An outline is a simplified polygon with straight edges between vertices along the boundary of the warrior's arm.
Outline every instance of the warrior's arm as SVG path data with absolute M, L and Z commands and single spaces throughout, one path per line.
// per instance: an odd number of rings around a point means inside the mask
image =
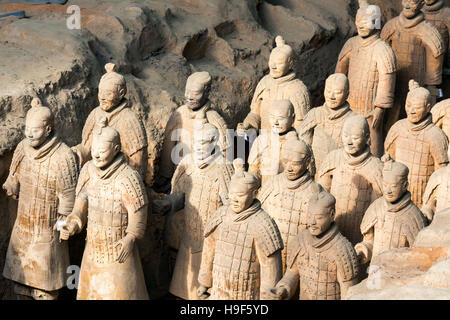
M 319 170 L 319 176 L 318 183 L 328 192 L 330 192 L 333 178 L 333 171 L 335 170 L 329 170 L 331 171 L 321 172 Z
M 212 286 L 213 281 L 212 276 L 213 264 L 215 252 L 216 240 L 217 234 L 217 230 L 215 230 L 205 238 L 202 251 L 202 256 L 200 269 L 198 279 L 199 284 L 210 289 Z
M 299 138 L 300 138 L 306 142 L 307 144 L 312 145 L 313 141 L 314 131 L 317 125 L 314 109 L 313 109 L 308 112 L 301 125 L 299 131 Z
M 434 167 L 435 171 L 440 168 L 444 167 L 449 163 L 448 154 L 448 150 L 449 146 L 448 139 L 445 135 L 441 130 L 437 130 L 435 135 L 432 138 L 430 146 L 431 153 L 434 161 Z
M 285 288 L 288 293 L 286 298 L 285 299 L 287 300 L 291 298 L 294 293 L 295 293 L 300 280 L 298 268 L 297 263 L 294 263 L 291 267 L 286 270 L 286 272 L 280 281 L 277 283 L 276 288 Z
M 247 129 L 253 128 L 259 131 L 261 123 L 261 111 L 262 95 L 265 89 L 264 78 L 258 83 L 250 106 L 250 111 L 246 118 L 244 119 L 243 124 L 244 128 Z
M 430 86 L 437 86 L 442 84 L 443 65 L 444 59 L 444 54 L 442 54 L 437 57 L 436 58 L 432 51 L 428 46 L 425 46 L 426 50 L 426 57 L 425 66 L 426 70 L 425 75 L 426 79 L 425 80 L 425 85 Z
M 161 176 L 167 179 L 171 178 L 175 170 L 175 165 L 172 160 L 171 154 L 173 149 L 174 149 L 177 142 L 174 135 L 175 131 L 179 126 L 179 114 L 176 110 L 169 119 L 164 133 L 164 137 L 159 164 L 159 171 Z
M 353 279 L 345 281 L 340 276 L 338 272 L 338 280 L 340 287 L 340 293 L 341 299 L 345 296 L 349 288 L 357 284 L 358 284 L 358 277 L 354 277 Z
M 144 237 L 147 224 L 147 210 L 148 206 L 147 205 L 134 212 L 130 211 L 128 211 L 128 225 L 126 231 L 127 235 L 129 234 L 133 235 L 136 239 L 141 239 Z
M 393 106 L 395 94 L 396 77 L 396 73 L 379 73 L 379 81 L 377 91 L 377 95 L 373 106 L 385 109 L 390 108 Z
M 261 274 L 260 275 L 261 282 L 260 289 L 260 298 L 264 299 L 267 291 L 276 286 L 278 282 L 282 277 L 282 269 L 281 254 L 281 250 L 278 250 L 274 253 L 268 256 L 267 256 L 259 249 L 258 251 L 258 245 L 256 242 L 257 255 L 259 259 L 260 267 Z
M 363 241 L 355 245 L 355 250 L 361 263 L 366 263 L 370 261 L 371 261 L 373 251 L 374 235 L 374 229 L 373 227 L 368 230 L 364 232 L 363 233 Z
M 16 148 L 14 152 L 10 167 L 8 176 L 4 184 L 3 183 L 3 188 L 6 192 L 8 196 L 12 196 L 15 200 L 19 195 L 20 186 L 19 179 L 20 166 L 24 157 L 22 141 Z
M 74 223 L 75 227 L 73 234 L 77 233 L 81 231 L 85 225 L 87 221 L 88 207 L 88 198 L 82 193 L 81 193 L 76 197 L 74 206 L 71 214 L 69 214 L 66 220 L 66 224 L 68 225 L 72 223 Z
M 335 73 L 341 73 L 347 75 L 348 75 L 349 65 L 350 61 L 350 57 L 352 49 L 352 39 L 349 39 L 344 45 L 339 55 L 335 71 Z
M 140 174 L 141 178 L 144 180 L 146 179 L 147 167 L 147 159 L 148 157 L 147 152 L 147 148 L 144 148 L 134 153 L 133 155 L 129 156 L 129 165 Z

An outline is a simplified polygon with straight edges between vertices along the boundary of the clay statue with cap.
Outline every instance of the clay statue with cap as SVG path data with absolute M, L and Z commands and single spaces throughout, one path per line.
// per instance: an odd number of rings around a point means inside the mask
M 421 209 L 424 215 L 427 217 L 428 221 L 432 221 L 434 217 L 435 213 L 442 211 L 445 209 L 450 207 L 450 164 L 437 170 L 431 175 L 424 192 L 423 200 Z M 450 147 L 448 150 L 448 156 L 450 159 Z
M 392 160 L 388 153 L 381 158 L 384 163 L 382 174 L 383 184 L 383 196 L 373 202 L 367 210 L 363 218 L 361 225 L 361 231 L 364 237 L 362 242 L 356 244 L 355 249 L 361 264 L 367 263 L 374 257 L 381 253 L 392 249 L 408 247 L 412 246 L 416 237 L 419 232 L 425 225 L 425 218 L 417 206 L 412 202 L 410 193 L 407 189 L 408 185 L 408 167 L 401 163 Z
M 275 100 L 269 112 L 269 118 L 271 129 L 269 132 L 263 132 L 256 138 L 251 147 L 248 159 L 249 171 L 261 180 L 261 186 L 271 177 L 276 175 L 283 171 L 282 162 L 280 156 L 280 152 L 284 144 L 289 140 L 298 140 L 298 134 L 292 126 L 294 121 L 294 108 L 292 104 L 289 100 Z M 313 176 L 315 173 L 315 163 L 313 157 L 309 163 Z
M 235 173 L 231 179 L 229 190 L 229 204 L 221 207 L 209 218 L 204 231 L 205 238 L 200 271 L 198 279 L 199 284 L 198 293 L 199 297 L 205 298 L 210 294 L 209 299 L 214 300 L 256 300 L 268 298 L 265 293 L 279 281 L 282 275 L 281 254 L 283 247 L 283 241 L 276 224 L 262 208 L 260 201 L 255 198 L 260 184 L 258 179 L 250 173 L 244 171 L 244 162 L 240 159 L 234 160 Z
M 300 138 L 302 139 L 312 147 L 315 161 L 317 168 L 320 168 L 323 161 L 328 153 L 338 148 L 342 147 L 341 138 L 342 127 L 345 120 L 356 113 L 353 113 L 347 100 L 349 92 L 349 82 L 347 77 L 343 74 L 333 74 L 327 78 L 324 91 L 325 103 L 323 106 L 310 109 L 301 126 L 299 134 Z
M 408 94 L 405 107 L 407 115 L 407 119 L 403 119 L 399 121 L 392 127 L 387 136 L 385 142 L 385 151 L 390 154 L 393 159 L 406 165 L 409 169 L 409 190 L 411 193 L 412 201 L 421 209 L 425 188 L 432 173 L 442 167 L 446 166 L 449 160 L 447 155 L 448 145 L 448 141 L 443 131 L 433 124 L 430 111 L 432 98 L 430 93 L 426 88 L 420 87 L 417 82 L 410 80 L 410 91 Z
M 91 150 L 93 134 L 96 125 L 102 118 L 106 117 L 108 121 L 108 125 L 119 132 L 121 140 L 122 152 L 126 160 L 131 167 L 138 171 L 144 181 L 148 181 L 151 175 L 147 175 L 148 157 L 148 146 L 147 135 L 142 121 L 138 115 L 132 110 L 129 102 L 125 97 L 127 91 L 127 87 L 125 79 L 122 75 L 116 72 L 116 65 L 111 63 L 104 65 L 107 73 L 103 75 L 99 83 L 98 98 L 100 105 L 91 111 L 83 128 L 82 135 L 82 142 L 78 145 L 71 148 L 78 157 L 80 166 L 82 166 L 91 159 Z
M 66 286 L 67 270 L 69 264 L 69 254 L 67 241 L 59 242 L 57 229 L 64 221 L 73 208 L 75 197 L 75 191 L 78 175 L 78 170 L 75 157 L 69 147 L 62 142 L 54 128 L 54 115 L 48 107 L 42 105 L 41 101 L 36 98 L 31 101 L 32 108 L 27 112 L 25 127 L 25 139 L 21 141 L 15 149 L 8 176 L 3 188 L 8 195 L 18 200 L 17 215 L 8 247 L 3 274 L 5 278 L 14 281 L 14 290 L 20 299 L 30 297 L 39 300 L 53 300 L 58 298 L 58 290 Z
M 354 245 L 362 240 L 362 235 L 360 231 L 360 226 L 364 213 L 372 202 L 382 196 L 382 187 L 381 176 L 382 164 L 379 158 L 373 156 L 370 152 L 370 132 L 367 120 L 362 115 L 355 115 L 345 120 L 342 131 L 342 137 L 343 148 L 334 150 L 325 158 L 319 171 L 319 178 L 318 182 L 322 185 L 324 189 L 332 194 L 336 197 L 336 211 L 335 220 L 342 234 Z
M 308 229 L 300 233 L 289 243 L 288 250 L 287 270 L 282 279 L 268 292 L 273 299 L 288 299 L 294 294 L 298 286 L 300 287 L 300 300 L 339 300 L 344 297 L 349 287 L 358 284 L 359 266 L 356 253 L 350 242 L 339 232 L 339 228 L 334 221 L 336 199 L 330 193 L 322 192 L 312 195 L 308 203 Z
M 147 300 L 148 296 L 136 240 L 143 238 L 146 228 L 148 199 L 145 187 L 140 174 L 126 163 L 125 156 L 121 151 L 121 140 L 119 132 L 111 127 L 107 126 L 107 118 L 101 118 L 92 134 L 91 160 L 86 163 L 82 168 L 76 190 L 76 198 L 74 207 L 60 233 L 60 238 L 65 240 L 79 232 L 87 225 L 87 237 L 81 267 L 77 295 L 77 300 Z
M 219 141 L 219 147 L 224 154 L 230 145 L 227 137 L 227 126 L 224 120 L 214 108 L 211 104 L 209 97 L 211 89 L 212 81 L 211 75 L 206 71 L 193 73 L 189 76 L 186 82 L 185 95 L 185 104 L 179 107 L 171 116 L 167 122 L 159 164 L 159 171 L 160 179 L 157 183 L 162 190 L 166 190 L 170 189 L 169 183 L 177 166 L 183 157 L 190 153 L 192 149 L 191 143 L 197 119 L 201 113 L 205 113 L 207 121 L 218 129 L 220 134 Z
M 256 87 L 250 108 L 250 112 L 242 123 L 238 124 L 238 133 L 242 135 L 242 132 L 251 128 L 258 130 L 270 131 L 269 112 L 275 100 L 281 100 L 285 99 L 290 100 L 294 107 L 295 117 L 292 127 L 298 130 L 306 114 L 311 107 L 310 96 L 309 91 L 302 81 L 297 78 L 294 70 L 295 64 L 295 54 L 292 48 L 286 44 L 284 40 L 280 35 L 275 38 L 276 46 L 271 52 L 268 65 L 270 73 L 262 78 Z
M 183 207 L 184 224 L 182 232 L 174 269 L 169 291 L 174 295 L 183 299 L 192 300 L 197 300 L 198 276 L 202 255 L 204 226 L 211 215 L 220 207 L 226 204 L 230 179 L 233 172 L 233 167 L 225 161 L 218 144 L 220 134 L 217 128 L 204 118 L 195 128 L 192 145 L 193 149 L 191 153 L 185 156 L 177 167 L 172 180 L 172 193 L 165 199 L 170 201 L 173 214 Z
M 422 86 L 426 86 L 431 92 L 433 105 L 439 93 L 437 87 L 442 84 L 443 65 L 444 53 L 445 53 L 444 42 L 438 30 L 430 23 L 426 21 L 424 15 L 421 11 L 424 4 L 424 0 L 402 0 L 402 6 L 403 8 L 399 16 L 388 21 L 383 28 L 381 34 L 381 38 L 391 46 L 395 54 L 397 63 L 397 74 L 394 105 L 391 110 L 387 113 L 385 131 L 386 133 L 397 120 L 407 117 L 403 108 L 404 102 L 408 93 L 408 86 L 410 79 L 415 79 Z
M 450 139 L 450 99 L 447 99 L 440 102 L 433 106 L 431 110 L 432 118 L 433 123 L 438 127 L 444 132 L 448 139 Z
M 380 39 L 381 19 L 381 9 L 377 6 L 371 5 L 365 0 L 359 0 L 360 7 L 356 16 L 356 23 L 358 35 L 348 40 L 345 44 L 339 56 L 335 72 L 346 74 L 350 82 L 348 101 L 353 111 L 366 117 L 368 121 L 371 135 L 371 153 L 378 157 L 383 156 L 383 122 L 385 110 L 393 108 L 396 78 L 396 59 L 393 50 L 387 43 Z
M 302 140 L 288 140 L 281 149 L 281 159 L 283 163 L 284 171 L 268 180 L 261 189 L 258 196 L 263 208 L 276 222 L 283 239 L 284 247 L 282 254 L 283 271 L 286 271 L 286 260 L 287 248 L 290 242 L 297 234 L 306 229 L 308 216 L 307 209 L 309 198 L 322 190 L 321 186 L 313 180 L 313 175 L 309 172 L 308 167 L 312 157 L 312 152 L 308 145 Z

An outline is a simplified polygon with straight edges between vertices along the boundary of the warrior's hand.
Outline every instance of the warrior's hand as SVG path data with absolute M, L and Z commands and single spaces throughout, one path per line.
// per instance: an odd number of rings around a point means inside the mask
M 125 237 L 115 243 L 114 245 L 116 248 L 119 244 L 121 247 L 118 256 L 117 261 L 120 263 L 124 263 L 128 257 L 132 252 L 134 248 L 135 242 L 135 238 L 132 234 L 127 234 Z
M 382 124 L 383 115 L 384 113 L 384 109 L 379 107 L 375 107 L 373 111 L 373 117 L 372 128 L 376 129 L 377 128 Z
M 69 221 L 69 222 L 64 225 L 60 228 L 60 240 L 68 240 L 70 236 L 74 235 L 76 232 L 78 228 L 78 226 L 76 222 L 72 220 Z
M 247 131 L 249 128 L 245 126 L 244 125 L 243 123 L 239 123 L 236 130 L 237 136 L 242 137 L 244 137 L 246 135 Z
M 282 286 L 277 287 L 273 288 L 272 288 L 267 291 L 267 295 L 269 299 L 279 300 L 283 300 L 284 299 L 288 296 L 288 292 L 286 288 Z
M 205 286 L 200 286 L 197 290 L 197 295 L 201 300 L 205 300 L 206 299 L 210 296 L 208 292 L 207 291 L 209 288 Z
M 19 192 L 18 187 L 19 187 L 18 183 L 13 183 L 8 180 L 3 184 L 2 188 L 4 189 L 8 197 L 11 197 L 16 200 L 18 199 L 18 194 Z
M 369 262 L 370 257 L 369 256 L 370 254 L 368 249 L 363 243 L 359 243 L 355 245 L 355 251 L 359 260 L 360 264 L 365 264 L 368 262 Z

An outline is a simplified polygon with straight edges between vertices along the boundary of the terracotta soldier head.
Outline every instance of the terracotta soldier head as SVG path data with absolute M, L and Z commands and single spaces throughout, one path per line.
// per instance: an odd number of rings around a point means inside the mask
M 326 81 L 325 86 L 324 95 L 327 106 L 332 109 L 337 109 L 343 105 L 347 100 L 349 93 L 349 81 L 347 76 L 341 73 L 337 73 L 329 76 Z
M 196 110 L 202 107 L 208 100 L 211 87 L 212 78 L 208 72 L 196 72 L 188 77 L 186 84 L 185 93 L 186 105 L 192 110 Z
M 364 116 L 360 115 L 356 115 L 346 119 L 343 125 L 342 132 L 342 141 L 344 150 L 347 154 L 351 156 L 356 157 L 363 153 L 366 148 L 370 145 L 370 135 L 369 126 L 367 121 Z
M 281 36 L 277 36 L 275 40 L 276 46 L 271 52 L 268 65 L 270 70 L 270 76 L 275 79 L 282 77 L 286 75 L 293 70 L 295 61 L 295 54 L 292 48 L 288 45 L 286 45 L 284 40 Z
M 125 78 L 114 70 L 116 70 L 116 65 L 112 63 L 108 63 L 104 66 L 107 73 L 103 75 L 101 79 L 99 84 L 99 88 L 98 97 L 101 109 L 105 111 L 110 111 L 120 104 L 122 100 L 127 92 L 127 88 Z
M 431 94 L 428 89 L 421 87 L 416 81 L 412 80 L 409 83 L 409 92 L 407 96 L 405 107 L 406 112 L 408 120 L 412 123 L 417 123 L 421 121 L 428 116 L 432 106 L 432 98 Z
M 288 139 L 282 147 L 281 154 L 284 171 L 284 173 L 287 179 L 292 181 L 296 180 L 304 174 L 308 168 L 311 160 L 312 155 L 312 151 L 310 147 L 302 140 L 292 139 Z
M 111 127 L 107 126 L 107 118 L 103 118 L 99 120 L 98 126 L 94 132 L 91 152 L 93 164 L 98 168 L 104 168 L 111 164 L 114 159 L 121 149 L 120 135 L 116 130 Z
M 382 172 L 383 190 L 383 195 L 386 200 L 390 203 L 394 203 L 398 200 L 407 192 L 408 184 L 408 178 L 409 170 L 407 166 L 399 162 L 394 161 L 389 154 L 385 154 L 381 159 L 384 164 Z
M 212 124 L 207 122 L 205 112 L 201 112 L 197 118 L 198 122 L 196 123 L 192 142 L 194 162 L 201 167 L 208 165 L 214 159 L 213 155 L 220 155 L 218 144 L 218 142 L 220 135 L 218 129 Z M 210 161 L 206 160 L 210 159 Z
M 250 207 L 256 198 L 257 193 L 260 185 L 260 181 L 252 174 L 244 170 L 244 163 L 242 159 L 238 158 L 233 161 L 235 172 L 231 179 L 229 186 L 229 203 L 230 207 L 234 213 L 240 213 Z
M 292 127 L 294 120 L 295 115 L 293 106 L 290 100 L 277 100 L 274 101 L 270 110 L 270 116 L 269 118 L 272 132 L 280 135 L 285 133 L 289 131 Z
M 406 18 L 411 19 L 415 17 L 420 13 L 422 8 L 424 5 L 424 0 L 402 0 L 402 6 L 403 8 L 402 13 Z
M 359 0 L 359 5 L 360 7 L 357 13 L 356 18 L 356 25 L 359 36 L 363 38 L 367 38 L 373 34 L 378 30 L 381 29 L 381 11 L 379 7 L 375 5 L 369 5 L 368 0 Z
M 325 191 L 321 191 L 310 198 L 308 205 L 308 229 L 310 233 L 314 236 L 318 237 L 327 231 L 330 227 L 334 220 L 336 199 L 333 195 Z
M 54 122 L 54 117 L 50 109 L 47 107 L 42 106 L 41 100 L 37 98 L 34 98 L 31 103 L 32 108 L 28 111 L 26 116 L 25 133 L 26 139 L 30 146 L 34 148 L 38 148 L 46 142 L 48 138 L 51 134 L 53 130 Z

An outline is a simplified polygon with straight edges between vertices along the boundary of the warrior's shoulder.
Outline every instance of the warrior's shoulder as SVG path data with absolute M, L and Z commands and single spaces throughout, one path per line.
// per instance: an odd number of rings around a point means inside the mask
M 386 40 L 390 38 L 394 33 L 396 31 L 399 18 L 398 16 L 392 19 L 387 22 L 386 23 L 383 28 L 380 35 L 383 40 Z
M 223 206 L 219 208 L 210 216 L 211 217 L 207 220 L 204 231 L 204 235 L 205 239 L 207 237 L 216 230 L 219 225 L 223 222 L 223 219 L 229 207 L 227 206 Z
M 336 236 L 332 251 L 331 251 L 334 256 L 334 260 L 336 263 L 338 268 L 341 270 L 343 279 L 344 281 L 348 281 L 354 279 L 358 276 L 359 270 L 359 265 L 357 255 L 353 246 L 347 238 L 346 238 L 339 232 Z
M 122 190 L 127 196 L 131 201 L 134 206 L 134 210 L 136 211 L 144 206 L 148 204 L 148 200 L 145 186 L 141 177 L 139 173 L 130 166 L 124 162 L 122 169 L 117 178 L 117 181 Z
M 382 39 L 379 39 L 375 42 L 374 47 L 374 52 L 378 58 L 377 61 L 379 68 L 381 68 L 383 72 L 388 73 L 394 73 L 396 70 L 396 57 L 394 52 L 392 48 Z
M 424 43 L 429 47 L 434 57 L 438 57 L 445 53 L 445 46 L 444 41 L 441 35 L 437 29 L 431 23 L 427 21 L 423 21 L 423 22 L 417 25 L 418 34 L 421 38 Z
M 267 212 L 262 209 L 250 217 L 249 226 L 253 231 L 263 252 L 267 257 L 279 250 L 282 250 L 284 247 L 280 232 L 277 225 Z

